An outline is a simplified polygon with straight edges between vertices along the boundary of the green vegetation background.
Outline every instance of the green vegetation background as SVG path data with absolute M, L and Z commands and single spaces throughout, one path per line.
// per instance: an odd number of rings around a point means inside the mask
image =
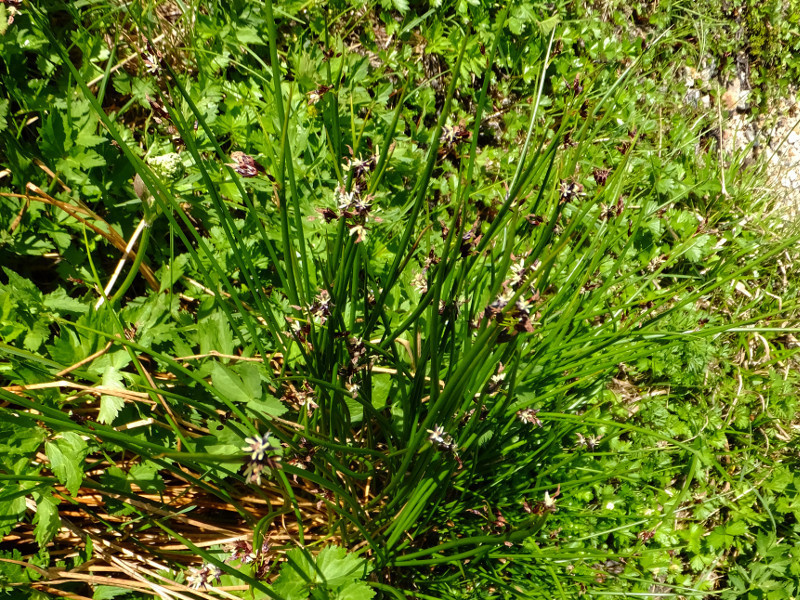
M 796 230 L 773 217 L 774 193 L 764 187 L 760 163 L 719 150 L 727 113 L 721 99 L 728 81 L 741 76 L 752 89 L 749 111 L 765 111 L 800 78 L 800 5 L 794 1 L 418 3 L 397 0 L 372 4 L 352 2 L 0 2 L 0 494 L 0 598 L 268 597 L 273 598 L 566 598 L 634 595 L 667 598 L 795 598 L 800 584 L 800 482 L 797 439 Z M 709 107 L 688 103 L 685 69 L 715 64 L 719 76 L 699 84 L 712 98 Z M 128 246 L 137 250 L 115 275 Z

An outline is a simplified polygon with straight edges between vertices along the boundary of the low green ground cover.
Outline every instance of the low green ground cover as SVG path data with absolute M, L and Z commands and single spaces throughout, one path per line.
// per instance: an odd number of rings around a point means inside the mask
M 686 105 L 682 67 L 726 55 L 748 51 L 759 100 L 778 92 L 792 76 L 793 5 L 716 7 L 683 3 L 520 3 L 504 6 L 462 1 L 433 6 L 383 3 L 2 3 L 0 253 L 0 596 L 94 598 L 558 598 L 618 596 L 796 598 L 800 581 L 800 505 L 797 445 L 796 234 L 772 227 L 758 169 L 717 149 L 724 108 Z M 730 47 L 716 40 L 737 25 L 741 32 Z M 772 26 L 777 36 L 757 46 L 758 36 Z

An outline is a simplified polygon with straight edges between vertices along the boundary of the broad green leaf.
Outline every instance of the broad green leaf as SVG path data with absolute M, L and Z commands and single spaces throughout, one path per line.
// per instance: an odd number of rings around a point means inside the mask
M 89 305 L 77 299 L 71 298 L 63 288 L 60 288 L 55 291 L 45 296 L 43 302 L 45 306 L 56 313 L 65 312 L 77 313 L 82 314 L 88 311 Z
M 222 312 L 214 312 L 205 318 L 198 321 L 198 329 L 197 338 L 200 343 L 200 354 L 207 354 L 213 350 L 222 354 L 231 354 L 233 351 L 233 334 L 229 324 L 225 316 Z
M 243 362 L 232 368 L 241 378 L 244 388 L 251 397 L 257 397 L 261 396 L 262 387 L 259 366 L 251 362 Z
M 392 385 L 392 377 L 388 374 L 374 374 L 372 377 L 372 406 L 376 409 L 383 409 L 387 404 Z
M 304 554 L 300 549 L 295 548 L 286 553 L 287 561 L 282 566 L 278 577 L 273 586 L 274 591 L 285 600 L 307 600 L 309 596 L 309 585 L 307 581 L 316 581 L 312 574 L 313 566 L 309 563 Z
M 346 549 L 336 546 L 326 546 L 319 554 L 316 559 L 317 566 L 324 576 L 325 580 L 330 587 L 337 587 L 355 579 L 360 578 L 365 574 L 366 561 L 355 554 L 346 552 Z
M 217 393 L 232 402 L 238 402 L 247 403 L 252 397 L 250 391 L 240 377 L 229 368 L 218 362 L 214 362 L 211 371 L 212 383 Z
M 52 490 L 49 488 L 34 495 L 37 503 L 35 535 L 37 542 L 42 549 L 50 542 L 57 532 L 61 524 L 58 509 L 59 502 L 52 496 Z
M 46 323 L 42 321 L 36 321 L 29 329 L 24 339 L 23 346 L 30 351 L 35 351 L 39 349 L 42 344 L 49 336 L 50 330 Z
M 279 597 L 285 600 L 308 600 L 309 596 L 308 586 L 304 582 L 299 576 L 291 577 L 284 577 L 283 571 L 287 568 L 284 566 L 279 577 L 273 585 L 273 589 Z
M 38 427 L 35 421 L 23 413 L 4 413 L 0 419 L 0 462 L 9 457 L 31 454 L 38 449 L 45 437 L 45 431 Z
M 9 105 L 9 101 L 3 98 L 0 102 L 0 132 L 4 131 L 7 127 L 7 118 L 6 120 Z M 2 22 L 2 18 L 0 18 L 0 22 Z
M 265 416 L 281 416 L 288 410 L 281 400 L 269 394 L 264 393 L 259 397 L 252 397 L 247 403 L 248 410 L 256 414 L 256 416 L 263 418 Z
M 552 31 L 560 22 L 560 18 L 557 14 L 547 19 L 542 20 L 537 23 L 541 32 L 543 36 L 548 36 Z
M 118 414 L 120 410 L 124 407 L 125 401 L 117 396 L 106 394 L 101 395 L 100 409 L 98 416 L 98 421 L 103 424 L 111 424 Z M 112 389 L 125 389 L 121 372 L 115 366 L 107 365 L 103 373 L 102 380 L 102 386 Z
M 13 527 L 17 525 L 25 513 L 26 507 L 25 497 L 26 493 L 25 489 L 19 484 L 9 484 L 4 481 L 0 494 L 0 537 L 9 533 Z
M 231 472 L 236 472 L 242 464 L 242 449 L 245 445 L 243 437 L 228 425 L 217 425 L 218 421 L 208 420 L 209 429 L 215 434 L 201 437 L 194 440 L 194 451 L 206 453 L 221 457 L 214 464 L 205 466 L 210 474 L 222 478 L 229 476 Z M 236 458 L 223 458 L 232 456 Z
M 158 472 L 158 466 L 148 461 L 133 466 L 129 469 L 128 480 L 136 485 L 145 492 L 162 492 L 167 488 L 161 476 Z
M 79 489 L 84 475 L 82 463 L 88 451 L 87 443 L 77 434 L 73 432 L 64 432 L 54 441 L 45 443 L 45 452 L 50 462 L 51 469 L 58 479 L 66 488 L 70 494 L 75 495 Z
M 95 586 L 95 590 L 93 596 L 92 595 L 93 600 L 109 600 L 119 596 L 129 594 L 130 590 L 126 588 L 104 585 Z
M 259 33 L 255 28 L 249 27 L 241 27 L 237 29 L 235 34 L 238 41 L 245 45 L 250 44 L 265 44 L 266 40 Z
M 357 581 L 347 585 L 338 591 L 334 596 L 335 600 L 371 600 L 375 595 L 375 590 L 370 587 L 366 582 L 361 581 Z

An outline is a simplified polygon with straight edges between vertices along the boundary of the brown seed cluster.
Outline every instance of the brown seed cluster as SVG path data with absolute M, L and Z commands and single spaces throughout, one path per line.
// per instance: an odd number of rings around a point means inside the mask
M 231 167 L 241 176 L 245 178 L 252 178 L 262 174 L 266 174 L 266 169 L 251 156 L 241 151 L 236 151 L 230 154 L 234 163 L 227 163 L 227 166 Z

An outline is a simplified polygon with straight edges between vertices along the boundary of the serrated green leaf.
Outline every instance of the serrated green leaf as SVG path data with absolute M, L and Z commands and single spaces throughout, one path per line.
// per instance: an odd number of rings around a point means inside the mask
M 7 99 L 2 99 L 0 102 L 0 132 L 4 131 L 7 127 L 7 121 L 6 117 L 8 112 L 9 102 Z M 0 18 L 0 22 L 2 22 L 2 18 Z
M 98 135 L 93 132 L 94 126 L 86 126 L 77 134 L 75 141 L 76 145 L 88 148 L 98 145 L 106 141 L 105 137 Z
M 361 577 L 365 574 L 366 561 L 355 554 L 346 552 L 346 549 L 336 546 L 326 546 L 319 554 L 316 559 L 316 563 L 318 568 L 321 572 L 328 586 L 335 588 Z
M 710 236 L 704 234 L 693 239 L 690 245 L 685 252 L 685 256 L 692 262 L 697 263 L 701 261 L 706 255 L 706 249 Z
M 40 130 L 41 141 L 41 147 L 44 152 L 51 157 L 61 157 L 67 148 L 68 140 L 64 120 L 64 116 L 59 110 L 50 111 Z M 69 144 L 71 147 L 71 140 Z
M 231 369 L 216 361 L 212 366 L 211 373 L 212 383 L 217 393 L 231 402 L 236 402 L 247 403 L 252 397 L 249 388 L 237 374 Z
M 148 461 L 135 465 L 129 469 L 128 478 L 130 482 L 136 484 L 143 492 L 162 492 L 167 488 L 161 476 L 158 472 L 158 466 Z
M 24 414 L 4 413 L 0 421 L 0 461 L 9 457 L 29 455 L 38 449 L 45 437 L 45 431 L 38 427 L 33 419 Z
M 52 490 L 48 489 L 36 494 L 37 509 L 36 510 L 36 519 L 35 536 L 40 548 L 44 548 L 52 539 L 55 535 L 60 527 L 61 523 L 58 510 L 58 502 L 52 495 Z
M 11 531 L 12 527 L 16 526 L 24 515 L 26 508 L 26 501 L 25 503 L 26 491 L 20 484 L 10 484 L 4 483 L 0 496 L 0 536 L 4 536 Z
M 45 444 L 45 452 L 50 462 L 51 469 L 58 479 L 66 488 L 70 494 L 75 495 L 79 489 L 84 475 L 82 464 L 83 460 L 88 452 L 88 447 L 85 441 L 77 434 L 73 432 L 64 432 L 56 440 Z
M 67 158 L 60 162 L 62 165 L 71 167 L 77 171 L 85 171 L 90 168 L 103 166 L 107 163 L 104 157 L 94 150 L 87 149 L 77 153 L 73 156 Z
M 111 424 L 125 404 L 123 399 L 113 395 L 101 394 L 100 409 L 98 415 L 98 422 L 105 424 Z M 112 389 L 125 389 L 121 372 L 115 366 L 109 365 L 104 370 L 102 377 L 102 386 Z
M 100 585 L 95 588 L 93 596 L 92 595 L 93 600 L 109 600 L 116 597 L 130 593 L 130 589 L 112 586 Z
M 309 596 L 309 585 L 308 580 L 314 581 L 310 572 L 314 570 L 302 550 L 295 548 L 286 553 L 287 562 L 282 565 L 279 575 L 273 585 L 273 589 L 278 595 L 286 600 L 307 600 Z
M 335 600 L 371 600 L 375 595 L 375 591 L 366 583 L 362 581 L 357 581 L 345 586 L 336 592 Z
M 84 303 L 77 299 L 71 298 L 63 288 L 60 288 L 55 291 L 45 296 L 43 302 L 44 306 L 55 312 L 66 312 L 82 314 L 87 312 L 89 308 L 88 304 Z
M 0 591 L 7 583 L 19 583 L 29 581 L 28 573 L 31 571 L 23 567 L 21 563 L 23 563 L 25 558 L 17 548 L 10 550 L 0 550 L 0 557 L 10 559 L 17 562 L 9 562 L 4 560 L 0 560 Z
M 748 529 L 746 521 L 740 520 L 739 521 L 735 521 L 726 527 L 726 531 L 729 535 L 733 535 L 735 536 L 744 534 Z

